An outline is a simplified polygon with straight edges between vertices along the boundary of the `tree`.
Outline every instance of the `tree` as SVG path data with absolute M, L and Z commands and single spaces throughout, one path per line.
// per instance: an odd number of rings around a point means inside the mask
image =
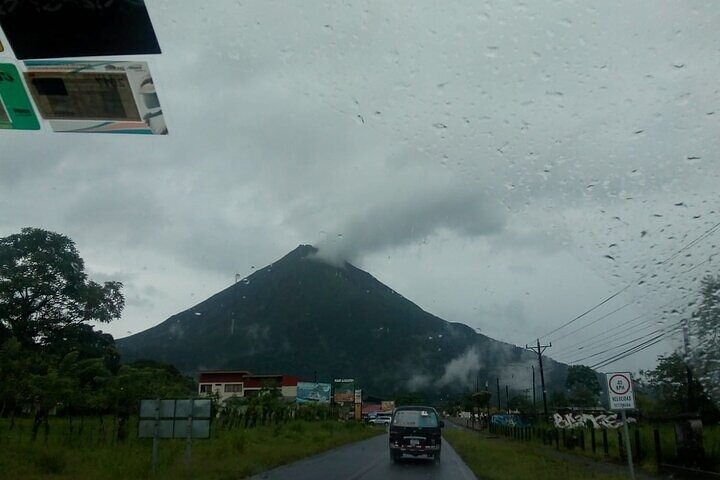
M 596 372 L 589 367 L 582 365 L 573 365 L 568 368 L 565 386 L 567 390 L 569 402 L 574 406 L 585 407 L 592 407 L 597 405 L 600 394 L 602 390 L 600 382 L 598 380 Z
M 701 282 L 701 302 L 688 324 L 688 328 L 694 344 L 693 352 L 689 359 L 694 374 L 705 388 L 710 397 L 720 404 L 720 276 L 707 276 Z
M 480 409 L 487 408 L 491 399 L 492 395 L 490 391 L 484 390 L 486 391 L 480 391 L 472 393 L 471 396 L 474 406 Z
M 657 366 L 654 370 L 642 372 L 643 378 L 642 384 L 644 389 L 651 393 L 646 412 L 654 416 L 670 416 L 688 412 L 688 379 L 685 361 L 678 352 L 665 356 L 659 356 Z M 692 390 L 695 397 L 694 403 L 704 419 L 716 420 L 720 415 L 718 410 L 706 395 L 702 386 L 697 380 L 693 380 Z
M 417 392 L 402 392 L 397 394 L 395 398 L 395 406 L 414 405 L 423 405 L 426 401 L 424 397 L 421 393 Z
M 0 345 L 0 402 L 2 402 L 0 409 L 0 418 L 8 411 L 12 417 L 19 405 L 26 402 L 30 397 L 30 390 L 29 379 L 31 366 L 37 364 L 33 360 L 35 355 L 28 355 L 24 353 L 18 341 L 11 337 Z
M 71 239 L 63 235 L 38 228 L 23 228 L 21 233 L 0 238 L 0 341 L 13 336 L 25 348 L 47 346 L 53 338 L 64 338 L 67 330 L 91 321 L 106 323 L 119 318 L 124 306 L 124 298 L 121 292 L 122 284 L 118 282 L 106 282 L 102 285 L 89 280 L 84 270 L 84 263 Z
M 511 411 L 517 411 L 523 414 L 529 414 L 534 413 L 534 409 L 531 401 L 524 395 L 517 395 L 512 397 L 509 401 L 509 406 Z

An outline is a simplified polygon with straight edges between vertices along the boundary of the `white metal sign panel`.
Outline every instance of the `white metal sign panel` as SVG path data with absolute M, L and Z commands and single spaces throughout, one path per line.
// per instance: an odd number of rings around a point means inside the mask
M 635 403 L 632 379 L 631 373 L 627 372 L 606 373 L 607 386 L 609 401 L 609 408 L 612 410 L 620 410 L 635 409 Z

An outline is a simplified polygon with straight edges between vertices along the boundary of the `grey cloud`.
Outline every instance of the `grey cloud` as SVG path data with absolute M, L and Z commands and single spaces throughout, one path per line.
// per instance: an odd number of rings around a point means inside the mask
M 420 187 L 411 197 L 393 198 L 391 193 L 382 204 L 375 201 L 373 205 L 337 227 L 338 236 L 318 242 L 320 258 L 332 261 L 352 260 L 361 255 L 392 247 L 400 247 L 417 242 L 441 229 L 451 230 L 465 236 L 486 235 L 500 231 L 505 223 L 497 205 L 481 193 L 467 190 L 455 190 L 447 192 L 433 191 L 425 191 Z

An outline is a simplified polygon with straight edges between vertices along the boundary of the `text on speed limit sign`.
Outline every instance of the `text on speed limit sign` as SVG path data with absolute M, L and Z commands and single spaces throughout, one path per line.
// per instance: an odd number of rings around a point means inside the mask
M 606 373 L 607 386 L 609 401 L 609 408 L 613 410 L 635 409 L 635 405 L 632 380 L 631 373 L 627 372 Z

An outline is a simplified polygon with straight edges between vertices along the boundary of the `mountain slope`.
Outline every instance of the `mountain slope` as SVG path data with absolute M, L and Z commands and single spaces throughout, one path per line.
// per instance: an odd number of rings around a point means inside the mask
M 146 358 L 171 363 L 184 372 L 193 373 L 205 369 L 239 369 L 262 373 L 288 373 L 327 381 L 334 377 L 354 377 L 366 392 L 382 396 L 405 390 L 423 390 L 435 396 L 446 390 L 458 390 L 480 379 L 493 382 L 499 375 L 502 385 L 509 382 L 508 364 L 530 364 L 536 357 L 531 353 L 479 334 L 465 325 L 447 322 L 423 310 L 365 272 L 348 263 L 341 269 L 315 259 L 315 247 L 302 245 L 279 260 L 191 308 L 150 329 L 116 341 L 125 361 Z M 548 360 L 548 381 L 564 381 L 565 367 Z M 510 385 L 516 389 L 531 388 L 529 381 L 527 385 Z

